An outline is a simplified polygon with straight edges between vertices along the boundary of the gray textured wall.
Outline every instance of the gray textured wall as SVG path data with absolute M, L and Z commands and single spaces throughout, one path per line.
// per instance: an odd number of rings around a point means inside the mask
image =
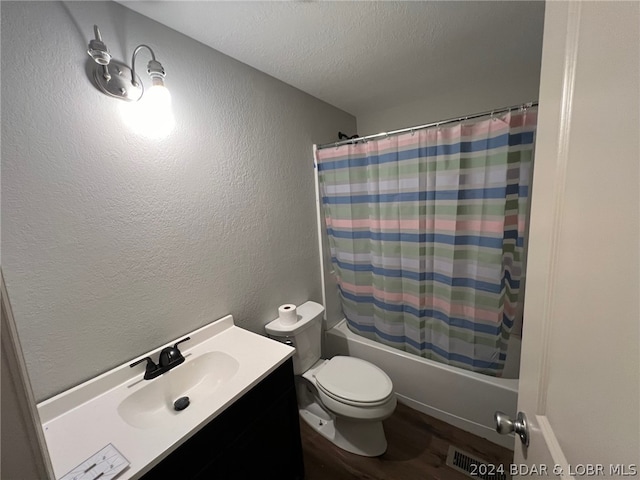
M 354 117 L 121 6 L 111 2 L 2 2 L 2 266 L 37 400 L 42 400 L 231 312 L 239 325 L 261 333 L 263 325 L 277 316 L 277 305 L 321 299 L 311 144 L 331 141 L 339 130 L 354 131 Z M 166 83 L 172 94 L 176 126 L 170 135 L 157 141 L 141 137 L 125 125 L 121 116 L 122 102 L 99 93 L 86 76 L 87 43 L 96 22 L 115 59 L 129 59 L 135 45 L 148 42 L 167 71 Z M 142 53 L 137 67 L 143 71 L 148 58 Z

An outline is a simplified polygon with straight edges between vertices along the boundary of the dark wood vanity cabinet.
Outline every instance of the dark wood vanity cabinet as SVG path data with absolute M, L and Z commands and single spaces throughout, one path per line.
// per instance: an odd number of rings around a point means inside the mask
M 291 480 L 304 479 L 304 470 L 297 403 L 294 382 L 293 365 L 291 357 L 266 378 L 195 434 L 141 478 L 145 480 L 247 480 L 260 479 Z

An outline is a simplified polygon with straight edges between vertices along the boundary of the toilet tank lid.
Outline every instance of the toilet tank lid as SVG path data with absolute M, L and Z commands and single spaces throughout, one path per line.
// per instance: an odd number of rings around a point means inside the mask
M 312 301 L 308 301 L 297 307 L 296 311 L 298 317 L 298 321 L 291 325 L 284 325 L 281 323 L 279 318 L 265 325 L 265 330 L 269 335 L 278 336 L 292 336 L 297 334 L 314 324 L 314 321 L 320 317 L 324 311 L 324 306 Z

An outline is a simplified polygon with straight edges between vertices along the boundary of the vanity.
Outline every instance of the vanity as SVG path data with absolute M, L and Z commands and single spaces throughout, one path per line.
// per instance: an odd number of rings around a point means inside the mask
M 186 361 L 152 380 L 144 380 L 145 364 L 130 368 L 129 362 L 39 404 L 38 408 L 56 479 L 81 480 L 97 478 L 134 479 L 247 479 L 254 478 L 303 479 L 304 471 L 292 362 L 293 348 L 235 326 L 230 315 L 188 334 L 191 340 L 180 345 Z M 181 410 L 175 410 L 174 401 L 188 396 L 188 406 Z M 138 357 L 157 357 L 162 347 Z

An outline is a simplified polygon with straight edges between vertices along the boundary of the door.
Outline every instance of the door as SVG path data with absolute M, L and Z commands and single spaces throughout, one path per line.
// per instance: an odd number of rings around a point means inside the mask
M 549 478 L 640 476 L 640 373 L 639 334 L 640 120 L 640 2 L 562 2 L 548 1 L 546 5 L 539 116 L 532 196 L 522 358 L 518 410 L 526 413 L 530 431 L 530 446 L 526 449 L 516 436 L 514 465 L 522 478 L 545 477 L 544 467 Z

